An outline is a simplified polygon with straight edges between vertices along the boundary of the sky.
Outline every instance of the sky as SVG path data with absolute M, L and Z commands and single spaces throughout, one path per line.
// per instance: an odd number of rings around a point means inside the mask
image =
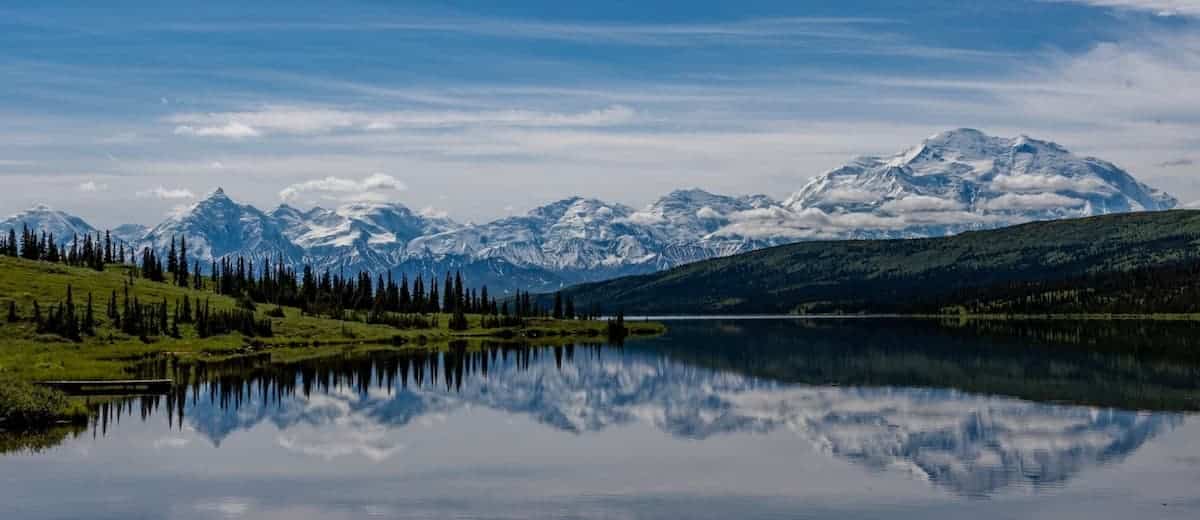
M 244 2 L 115 2 L 14 2 L 0 4 L 0 212 L 9 215 L 39 202 L 72 212 L 99 226 L 155 222 L 220 186 L 235 199 L 268 209 L 285 202 L 303 208 L 366 199 L 395 201 L 425 212 L 478 223 L 576 194 L 640 207 L 673 189 L 696 187 L 727 194 L 763 193 L 783 199 L 812 177 L 861 155 L 894 154 L 941 130 L 970 126 L 1000 136 L 1029 135 L 1114 162 L 1145 182 L 1191 202 L 1200 194 L 1200 0 L 874 1 L 718 1 Z

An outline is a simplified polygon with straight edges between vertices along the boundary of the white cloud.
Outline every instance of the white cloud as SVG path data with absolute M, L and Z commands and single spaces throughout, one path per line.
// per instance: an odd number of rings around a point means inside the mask
M 234 518 L 244 516 L 251 508 L 254 499 L 242 497 L 225 497 L 212 501 L 198 502 L 194 507 L 198 510 L 204 512 L 216 513 L 227 518 Z
M 382 173 L 374 173 L 360 180 L 356 180 L 333 176 L 292 184 L 279 192 L 279 197 L 286 202 L 300 202 L 306 199 L 343 200 L 363 201 L 368 200 L 385 200 L 396 192 L 407 190 L 407 186 L 401 181 L 390 175 Z
M 1038 194 L 1005 194 L 980 204 L 984 209 L 995 211 L 1052 210 L 1056 209 L 1079 208 L 1087 203 L 1083 200 L 1051 193 L 1040 193 Z
M 831 203 L 856 203 L 873 202 L 880 199 L 880 194 L 875 192 L 860 189 L 851 187 L 836 187 L 828 190 L 822 199 Z
M 1193 0 L 1056 0 L 1058 1 L 1114 8 L 1149 11 L 1162 16 L 1183 15 L 1200 15 L 1200 2 Z
M 639 211 L 631 214 L 623 220 L 638 225 L 654 225 L 666 222 L 666 219 L 662 216 L 657 214 Z
M 1172 168 L 1192 166 L 1196 164 L 1195 160 L 1188 158 L 1179 158 L 1158 163 L 1156 166 L 1163 168 Z
M 698 218 L 706 220 L 718 220 L 724 218 L 724 215 L 709 206 L 705 206 L 696 211 L 696 215 Z
M 1093 178 L 1084 178 L 1080 179 L 1059 175 L 1018 174 L 997 176 L 990 184 L 993 190 L 1005 192 L 1024 192 L 1069 191 L 1084 193 L 1109 193 L 1115 191 L 1112 187 L 1100 180 Z
M 189 125 L 182 125 L 178 126 L 174 129 L 174 133 L 178 135 L 188 135 L 204 137 L 219 137 L 233 139 L 239 139 L 251 137 L 259 137 L 261 134 L 257 129 L 236 121 L 231 121 L 225 124 L 214 126 L 204 126 L 196 127 Z
M 963 209 L 962 205 L 956 201 L 935 197 L 916 195 L 911 195 L 903 198 L 889 201 L 881 205 L 880 209 L 885 212 L 894 213 L 928 212 L 947 211 L 955 211 Z
M 449 217 L 449 213 L 443 209 L 436 208 L 432 206 L 428 206 L 421 208 L 417 213 L 428 218 L 437 218 L 444 219 Z
M 80 192 L 91 193 L 102 191 L 106 191 L 109 187 L 105 184 L 99 184 L 94 181 L 89 180 L 78 185 L 77 188 Z
M 139 198 L 152 198 L 164 200 L 174 200 L 195 198 L 195 194 L 188 189 L 180 188 L 169 189 L 161 186 L 137 192 L 135 196 Z
M 167 121 L 178 125 L 174 129 L 175 134 L 208 137 L 240 138 L 255 137 L 268 134 L 311 135 L 332 133 L 340 131 L 377 132 L 404 129 L 429 129 L 483 126 L 488 127 L 588 127 L 622 125 L 634 121 L 635 113 L 632 108 L 622 105 L 614 105 L 595 110 L 572 113 L 565 113 L 515 109 L 482 111 L 353 111 L 330 108 L 319 108 L 282 105 L 268 105 L 258 110 L 234 112 L 194 113 L 181 113 L 170 116 Z

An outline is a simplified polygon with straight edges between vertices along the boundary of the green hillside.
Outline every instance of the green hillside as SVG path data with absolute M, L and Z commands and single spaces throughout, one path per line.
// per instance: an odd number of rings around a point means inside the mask
M 565 291 L 580 306 L 598 305 L 602 310 L 661 314 L 894 312 L 899 313 L 971 312 L 976 313 L 1163 313 L 1186 314 L 1199 312 L 1200 211 L 1177 211 L 1124 214 L 1037 223 L 931 239 L 804 242 L 691 264 L 659 273 L 578 286 Z
M 605 337 L 612 333 L 609 322 L 531 317 L 512 319 L 509 326 L 496 325 L 496 316 L 489 316 L 490 326 L 484 327 L 484 316 L 476 314 L 459 315 L 466 322 L 462 328 L 450 329 L 454 314 L 396 314 L 391 321 L 397 325 L 369 324 L 364 311 L 347 311 L 345 321 L 303 313 L 297 308 L 255 303 L 248 300 L 131 276 L 129 265 L 110 265 L 100 271 L 50 262 L 0 256 L 0 429 L 83 417 L 87 412 L 57 391 L 36 387 L 32 382 L 50 380 L 117 379 L 140 376 L 141 368 L 169 359 L 185 363 L 194 360 L 223 360 L 247 355 L 268 356 L 275 362 L 330 355 L 348 351 L 405 348 L 439 349 L 448 346 L 452 340 L 482 339 L 529 342 L 560 341 L 572 336 Z M 224 331 L 211 324 L 219 319 L 200 320 L 202 306 L 206 316 L 240 316 L 242 327 Z M 663 332 L 661 323 L 629 323 L 625 333 L 652 334 Z M 125 301 L 137 302 L 131 307 L 148 310 L 138 323 L 151 325 L 129 333 L 130 308 Z M 190 319 L 182 319 L 184 301 L 193 302 Z M 92 319 L 87 320 L 89 295 Z M 109 308 L 124 308 L 112 315 Z M 70 323 L 70 327 L 53 324 L 57 322 Z
M 124 289 L 129 280 L 128 267 L 113 265 L 102 271 L 0 256 L 0 376 L 25 380 L 111 378 L 125 377 L 138 361 L 166 354 L 177 357 L 225 357 L 267 350 L 278 355 L 315 355 L 332 348 L 360 345 L 401 345 L 411 343 L 436 346 L 454 338 L 478 336 L 505 337 L 554 336 L 574 334 L 600 335 L 606 331 L 604 322 L 576 320 L 526 319 L 521 327 L 481 328 L 479 315 L 467 315 L 469 326 L 466 330 L 449 330 L 450 315 L 426 315 L 432 326 L 403 328 L 305 315 L 298 309 L 258 303 L 253 312 L 256 320 L 270 320 L 272 334 L 252 337 L 238 332 L 200 337 L 195 324 L 185 323 L 178 327 L 178 338 L 168 334 L 130 335 L 117 328 L 104 312 L 114 292 L 124 301 Z M 138 278 L 131 284 L 131 296 L 148 305 L 165 301 L 171 314 L 184 297 L 208 303 L 213 313 L 245 307 L 232 297 Z M 33 313 L 35 301 L 45 322 L 54 307 L 63 302 L 70 285 L 77 316 L 86 312 L 88 294 L 92 295 L 95 333 L 74 341 L 60 334 L 39 332 Z M 10 322 L 7 318 L 11 302 L 18 318 Z

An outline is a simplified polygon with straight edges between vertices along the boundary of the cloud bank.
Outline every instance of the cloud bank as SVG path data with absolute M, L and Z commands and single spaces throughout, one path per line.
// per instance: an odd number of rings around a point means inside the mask
M 280 199 L 287 203 L 304 202 L 315 200 L 350 201 L 386 201 L 397 192 L 406 190 L 407 186 L 401 181 L 390 175 L 382 173 L 374 173 L 360 180 L 333 176 L 292 184 L 279 192 Z
M 166 188 L 162 185 L 153 188 L 136 192 L 135 196 L 139 198 L 148 198 L 164 200 L 173 200 L 190 199 L 195 198 L 195 194 L 191 190 L 180 188 Z

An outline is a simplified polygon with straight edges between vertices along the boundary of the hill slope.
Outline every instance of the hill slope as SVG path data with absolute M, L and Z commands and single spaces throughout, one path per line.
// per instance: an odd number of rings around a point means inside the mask
M 988 302 L 1002 297 L 1013 298 L 1014 287 L 1043 299 L 1053 289 L 1059 292 L 1065 287 L 1105 301 L 1105 287 L 1129 301 L 1131 292 L 1160 287 L 1154 298 L 1166 298 L 1171 291 L 1186 296 L 1196 291 L 1197 277 L 1190 274 L 1200 262 L 1200 211 L 1165 211 L 1032 223 L 996 230 L 971 232 L 949 237 L 924 239 L 805 242 L 695 263 L 659 273 L 578 286 L 567 291 L 583 309 L 595 305 L 606 311 L 621 309 L 630 313 L 761 313 L 824 312 L 935 312 L 957 304 Z M 1197 312 L 1189 308 L 1162 309 L 1163 303 L 1141 299 L 1147 303 L 1131 312 Z

